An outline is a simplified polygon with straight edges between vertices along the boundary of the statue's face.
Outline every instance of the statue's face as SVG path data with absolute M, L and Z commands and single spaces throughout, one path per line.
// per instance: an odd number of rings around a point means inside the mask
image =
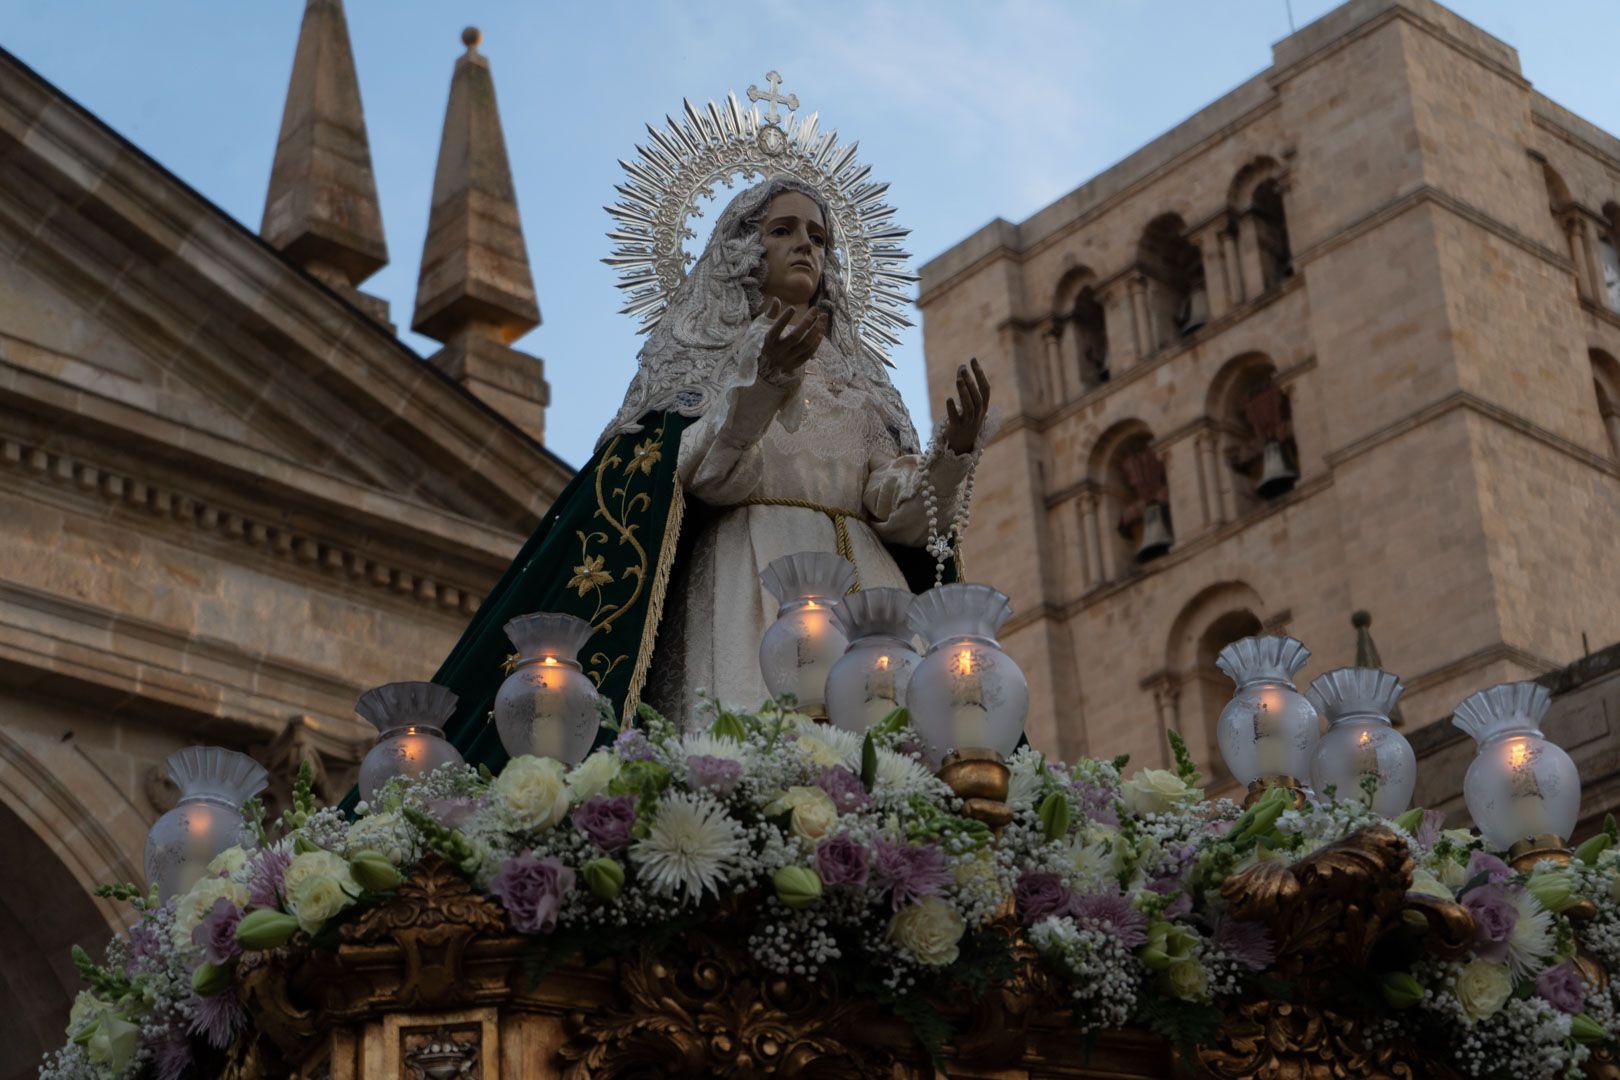
M 761 221 L 760 231 L 765 252 L 763 294 L 767 299 L 774 298 L 789 306 L 804 308 L 810 303 L 820 285 L 825 259 L 828 234 L 821 211 L 814 200 L 800 192 L 788 191 L 773 197 Z

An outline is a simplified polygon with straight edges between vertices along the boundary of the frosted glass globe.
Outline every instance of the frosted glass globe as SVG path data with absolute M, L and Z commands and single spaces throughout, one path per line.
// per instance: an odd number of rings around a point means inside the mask
M 833 621 L 850 643 L 846 652 L 833 664 L 826 682 L 826 707 L 830 723 L 860 735 L 904 705 L 912 673 L 922 659 L 912 647 L 907 619 L 914 598 L 906 589 L 878 588 L 850 594 L 832 610 Z
M 1331 787 L 1337 799 L 1364 802 L 1384 818 L 1396 818 L 1408 808 L 1416 780 L 1416 756 L 1405 736 L 1394 728 L 1389 716 L 1404 688 L 1394 675 L 1379 669 L 1348 667 L 1327 672 L 1312 682 L 1305 697 L 1329 725 L 1313 754 L 1310 767 L 1311 787 L 1323 798 Z M 1364 788 L 1369 778 L 1374 787 L 1370 801 Z
M 242 804 L 265 789 L 269 778 L 263 767 L 245 754 L 217 747 L 188 747 L 168 756 L 165 766 L 181 792 L 177 805 L 161 815 L 148 831 L 143 861 L 148 885 L 156 884 L 163 901 L 186 892 L 203 875 L 210 860 L 232 846 L 250 847 L 255 841 L 242 816 Z
M 1520 840 L 1552 834 L 1567 842 L 1578 820 L 1581 788 L 1577 768 L 1566 752 L 1543 736 L 1539 727 L 1551 703 L 1547 688 L 1528 682 L 1499 685 L 1472 695 L 1457 707 L 1453 724 L 1473 736 L 1479 748 L 1464 777 L 1464 798 L 1476 826 L 1493 847 L 1503 851 Z
M 954 584 L 935 587 L 915 600 L 909 616 L 911 627 L 930 642 L 927 653 L 912 674 L 906 702 L 913 727 L 924 742 L 925 755 L 936 770 L 948 752 L 970 748 L 989 749 L 1005 757 L 1015 749 L 1022 734 L 1028 710 L 1028 685 L 1020 667 L 1002 650 L 995 636 L 1012 612 L 1008 598 L 987 585 Z
M 759 655 L 760 670 L 767 688 L 773 697 L 794 696 L 799 711 L 815 714 L 823 712 L 828 677 L 834 663 L 844 654 L 848 642 L 832 619 L 832 609 L 856 582 L 855 569 L 850 563 L 829 552 L 802 552 L 773 560 L 760 575 L 761 584 L 779 601 L 778 615 L 762 637 Z
M 361 765 L 358 785 L 361 799 L 371 802 L 384 784 L 395 776 L 419 777 L 443 766 L 462 763 L 462 755 L 444 737 L 443 726 L 454 712 L 458 697 L 449 689 L 430 682 L 415 681 L 386 684 L 363 693 L 356 703 L 356 712 L 379 730 L 379 741 L 368 751 Z
M 505 632 L 518 650 L 517 663 L 498 689 L 494 706 L 495 719 L 502 746 L 511 757 L 530 755 L 553 758 L 573 766 L 588 756 L 601 726 L 599 695 L 592 680 L 584 674 L 576 656 L 594 631 L 585 620 L 562 613 L 535 613 L 514 618 L 505 625 Z
M 1217 723 L 1217 741 L 1230 772 L 1241 783 L 1248 784 L 1266 777 L 1285 776 L 1300 779 L 1307 777 L 1320 732 L 1320 723 L 1315 708 L 1295 689 L 1292 678 L 1310 655 L 1301 642 L 1289 637 L 1270 635 L 1243 639 L 1224 648 L 1217 657 L 1216 665 L 1237 683 L 1236 693 L 1224 708 Z

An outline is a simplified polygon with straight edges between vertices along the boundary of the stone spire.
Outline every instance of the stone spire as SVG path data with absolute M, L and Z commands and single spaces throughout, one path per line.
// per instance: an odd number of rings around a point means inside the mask
M 483 35 L 471 26 L 461 34 L 466 51 L 454 68 L 435 177 L 431 210 L 411 328 L 445 345 L 429 360 L 537 439 L 543 438 L 544 409 L 550 398 L 541 360 L 510 348 L 509 344 L 541 322 L 516 202 L 515 193 L 488 60 L 477 51 Z
M 1355 666 L 1366 668 L 1382 668 L 1382 662 L 1370 632 L 1371 618 L 1370 613 L 1364 610 L 1357 610 L 1352 614 L 1351 623 L 1357 632 Z M 1397 703 L 1391 709 L 1389 714 L 1393 724 L 1398 727 L 1404 726 L 1405 721 Z
M 261 227 L 261 235 L 287 257 L 338 290 L 381 321 L 387 322 L 387 304 L 357 291 L 355 287 L 387 263 L 387 253 L 354 61 L 341 0 L 307 0 L 299 37 Z

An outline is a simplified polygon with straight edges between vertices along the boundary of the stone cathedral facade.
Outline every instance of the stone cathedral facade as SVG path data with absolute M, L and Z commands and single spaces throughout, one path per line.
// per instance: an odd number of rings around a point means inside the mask
M 0 1078 L 34 1076 L 40 1051 L 58 1043 L 78 981 L 67 951 L 76 942 L 93 951 L 128 909 L 89 895 L 100 882 L 139 881 L 146 827 L 174 798 L 161 763 L 174 749 L 201 741 L 255 753 L 283 783 L 301 760 L 312 761 L 327 795 L 340 795 L 374 734 L 352 712 L 358 693 L 382 682 L 427 677 L 572 471 L 543 445 L 547 390 L 540 362 L 510 344 L 540 321 L 487 60 L 470 30 L 453 68 L 413 326 L 444 345 L 425 361 L 398 341 L 387 306 L 360 287 L 388 258 L 353 59 L 340 0 L 307 0 L 279 137 L 259 236 L 237 223 L 8 53 L 0 49 L 0 865 Z
M 1619 665 L 1620 568 L 1620 141 L 1536 92 L 1512 48 L 1429 0 L 1353 0 L 1274 46 L 1273 66 L 1024 222 L 994 221 L 923 266 L 920 301 L 932 398 L 946 394 L 957 366 L 976 356 L 992 371 L 1004 417 L 982 461 L 965 555 L 970 574 L 1008 590 L 1017 610 L 1004 642 L 1032 675 L 1031 738 L 1065 756 L 1132 751 L 1136 763 L 1162 763 L 1166 728 L 1182 730 L 1200 761 L 1218 762 L 1212 726 L 1232 687 L 1212 662 L 1221 646 L 1259 631 L 1288 631 L 1316 651 L 1302 678 L 1352 662 L 1369 628 L 1385 665 L 1405 680 L 1405 725 L 1424 756 L 1418 801 L 1457 807 L 1468 741 L 1444 721 L 1464 695 L 1496 682 L 1547 676 L 1567 689 Z M 1583 764 L 1589 816 L 1620 801 L 1620 679 L 1580 708 L 1560 706 L 1548 728 Z M 1576 675 L 1552 676 L 1592 652 Z

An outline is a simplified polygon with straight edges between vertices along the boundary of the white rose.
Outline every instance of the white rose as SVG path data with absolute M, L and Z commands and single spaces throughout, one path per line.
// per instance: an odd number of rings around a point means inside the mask
M 317 850 L 295 855 L 284 873 L 282 885 L 283 895 L 289 898 L 303 881 L 312 877 L 330 877 L 353 893 L 359 893 L 359 888 L 353 877 L 347 860 L 336 854 L 325 850 Z
M 568 774 L 567 783 L 573 803 L 581 803 L 603 792 L 620 773 L 621 763 L 618 757 L 609 750 L 599 750 L 589 756 Z
M 352 903 L 354 898 L 336 878 L 323 875 L 306 876 L 288 895 L 289 912 L 296 917 L 302 930 L 312 935 L 318 932 L 327 921 Z
M 100 1010 L 93 1033 L 85 1047 L 92 1062 L 106 1065 L 113 1075 L 121 1075 L 138 1048 L 140 1028 L 136 1025 L 116 1014 L 109 1005 Z
M 1172 993 L 1182 1000 L 1191 1002 L 1205 1000 L 1208 995 L 1208 976 L 1203 966 L 1196 958 L 1188 957 L 1171 964 L 1167 972 L 1167 977 Z
M 210 912 L 218 899 L 225 898 L 241 909 L 249 903 L 249 892 L 246 886 L 225 877 L 205 877 L 200 879 L 176 902 L 175 919 L 171 927 L 171 940 L 178 950 L 188 950 L 193 947 L 192 932 Z
M 766 811 L 771 814 L 791 812 L 790 827 L 793 833 L 806 840 L 815 841 L 827 834 L 836 824 L 838 813 L 836 805 L 823 789 L 818 787 L 797 786 L 789 788 L 785 794 L 767 806 Z
M 930 966 L 943 966 L 954 962 L 959 956 L 958 945 L 965 931 L 965 920 L 955 908 L 939 897 L 927 896 L 906 907 L 892 917 L 888 933 L 890 937 L 922 964 Z
M 359 818 L 350 828 L 345 838 L 345 854 L 351 858 L 361 851 L 370 850 L 381 852 L 394 866 L 407 866 L 415 861 L 417 844 L 414 831 L 400 811 L 384 811 Z
M 207 874 L 211 876 L 228 876 L 235 877 L 245 866 L 249 857 L 247 851 L 239 845 L 233 845 L 215 856 L 207 865 Z
M 844 762 L 844 757 L 837 748 L 826 740 L 802 733 L 797 740 L 799 747 L 808 753 L 814 764 L 820 767 L 838 766 Z
M 1176 773 L 1167 770 L 1141 769 L 1121 785 L 1121 794 L 1127 808 L 1133 814 L 1161 814 L 1169 812 L 1182 804 L 1194 801 L 1201 797 L 1201 792 L 1183 781 Z
M 564 765 L 553 759 L 524 755 L 511 759 L 493 783 L 492 791 L 498 803 L 520 828 L 535 830 L 550 828 L 566 815 L 570 805 Z
M 1477 1021 L 1489 1018 L 1502 1008 L 1512 994 L 1512 981 L 1508 965 L 1477 958 L 1462 969 L 1456 979 L 1455 992 L 1462 1006 L 1471 1019 Z

